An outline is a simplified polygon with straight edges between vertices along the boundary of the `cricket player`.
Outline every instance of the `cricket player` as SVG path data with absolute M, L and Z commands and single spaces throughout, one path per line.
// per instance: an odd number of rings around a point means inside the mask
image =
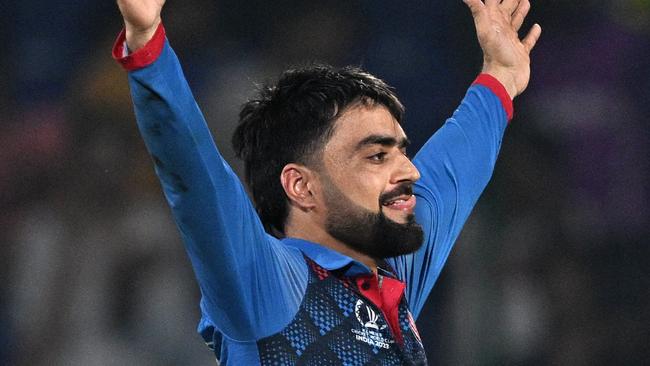
M 427 365 L 425 353 L 415 323 L 462 227 L 491 176 L 505 130 L 513 114 L 512 100 L 526 88 L 530 75 L 530 54 L 542 31 L 537 24 L 522 38 L 517 34 L 530 8 L 529 0 L 464 0 L 471 12 L 484 57 L 483 68 L 454 113 L 411 160 L 405 152 L 409 142 L 401 126 L 404 109 L 393 89 L 380 79 L 358 68 L 318 66 L 287 70 L 275 84 L 264 87 L 243 106 L 232 144 L 247 168 L 245 181 L 252 195 L 251 201 L 243 184 L 220 155 L 165 34 L 160 14 L 165 0 L 117 0 L 125 24 L 112 53 L 128 73 L 137 122 L 192 263 L 202 296 L 200 307 L 202 316 L 198 330 L 223 365 Z

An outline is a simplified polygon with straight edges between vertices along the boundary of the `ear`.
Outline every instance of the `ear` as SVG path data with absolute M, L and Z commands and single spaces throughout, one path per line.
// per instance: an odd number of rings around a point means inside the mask
M 302 165 L 291 163 L 284 167 L 280 175 L 281 183 L 285 192 L 291 203 L 303 210 L 307 211 L 313 209 L 316 205 L 315 198 L 312 189 L 314 176 L 312 171 L 308 168 Z

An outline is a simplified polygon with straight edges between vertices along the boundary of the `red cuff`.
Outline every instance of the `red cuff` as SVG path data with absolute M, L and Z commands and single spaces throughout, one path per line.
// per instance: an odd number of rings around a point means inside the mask
M 154 62 L 160 55 L 164 46 L 165 38 L 165 30 L 161 22 L 152 38 L 148 41 L 146 45 L 124 57 L 124 51 L 126 36 L 124 28 L 118 36 L 113 47 L 112 54 L 113 58 L 126 70 L 131 71 L 146 67 Z
M 504 109 L 505 109 L 507 116 L 507 120 L 510 121 L 513 117 L 513 105 L 512 100 L 504 86 L 497 79 L 490 75 L 485 73 L 481 73 L 475 80 L 472 85 L 478 84 L 486 87 L 490 89 L 500 100 Z

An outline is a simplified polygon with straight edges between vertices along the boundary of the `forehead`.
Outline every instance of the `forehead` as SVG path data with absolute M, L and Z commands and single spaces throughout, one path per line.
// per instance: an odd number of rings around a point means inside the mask
M 393 137 L 396 141 L 400 141 L 407 137 L 405 133 L 400 125 L 385 106 L 379 104 L 373 105 L 365 105 L 361 104 L 347 109 L 334 123 L 334 132 L 325 147 L 325 151 L 354 150 L 359 142 L 372 135 L 378 136 Z

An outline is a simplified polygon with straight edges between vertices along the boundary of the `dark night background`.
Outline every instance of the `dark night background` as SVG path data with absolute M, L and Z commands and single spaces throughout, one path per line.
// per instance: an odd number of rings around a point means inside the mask
M 494 176 L 465 228 L 418 322 L 432 365 L 640 365 L 650 363 L 650 186 L 650 127 L 650 0 L 546 0 L 535 1 L 524 31 L 537 21 L 544 31 L 532 58 L 532 77 L 528 90 L 515 100 L 515 117 L 507 132 Z M 0 365 L 212 365 L 214 358 L 195 331 L 199 315 L 198 288 L 134 122 L 125 73 L 110 57 L 111 45 L 122 24 L 114 1 L 0 1 L 2 19 L 0 63 L 0 207 Z M 326 1 L 247 1 L 169 0 L 163 15 L 170 41 L 181 59 L 190 82 L 224 156 L 237 168 L 229 143 L 239 106 L 254 92 L 256 83 L 274 79 L 285 67 L 306 61 L 360 65 L 394 85 L 407 108 L 405 129 L 417 147 L 451 114 L 479 70 L 482 61 L 469 12 L 461 1 L 330 0 Z

